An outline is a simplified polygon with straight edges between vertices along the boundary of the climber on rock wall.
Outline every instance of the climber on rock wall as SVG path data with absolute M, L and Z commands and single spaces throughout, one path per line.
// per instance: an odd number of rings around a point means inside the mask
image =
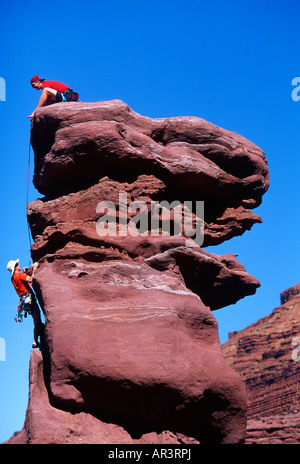
M 21 267 L 19 263 L 19 259 L 15 260 L 10 260 L 7 265 L 7 269 L 11 274 L 11 280 L 18 295 L 20 297 L 18 311 L 18 316 L 14 319 L 18 322 L 21 322 L 24 311 L 26 317 L 28 312 L 32 316 L 34 323 L 34 338 L 32 348 L 38 348 L 41 346 L 37 339 L 42 335 L 43 329 L 43 325 L 40 314 L 40 310 L 33 292 L 31 286 L 36 268 L 37 268 L 38 264 L 34 263 L 31 271 L 25 271 L 29 273 L 21 272 Z
M 37 90 L 42 90 L 42 94 L 36 109 L 50 104 L 62 102 L 78 101 L 79 95 L 66 85 L 58 81 L 48 80 L 43 79 L 38 76 L 33 76 L 30 81 L 31 86 Z M 27 117 L 31 119 L 34 115 L 35 111 Z

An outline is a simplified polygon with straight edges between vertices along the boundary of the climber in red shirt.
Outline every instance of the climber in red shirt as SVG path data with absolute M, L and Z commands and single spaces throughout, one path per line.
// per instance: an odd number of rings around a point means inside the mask
M 53 103 L 74 101 L 78 101 L 79 95 L 71 89 L 66 85 L 58 81 L 48 80 L 42 79 L 38 76 L 33 76 L 30 81 L 32 87 L 38 90 L 42 90 L 42 94 L 36 109 Z M 31 119 L 34 115 L 35 111 L 27 117 Z
M 31 288 L 31 284 L 33 280 L 35 270 L 37 266 L 36 262 L 32 267 L 32 273 L 33 274 L 29 275 L 24 272 L 21 272 L 21 267 L 18 260 L 10 260 L 7 265 L 7 269 L 11 274 L 11 280 L 14 287 L 17 293 L 20 298 L 18 312 L 18 317 L 14 319 L 21 322 L 20 313 L 24 311 L 29 313 L 32 317 L 34 322 L 34 338 L 32 348 L 37 348 L 41 345 L 38 341 L 38 337 L 42 335 L 43 328 L 43 324 L 41 320 L 40 311 L 38 304 L 37 304 L 35 296 Z

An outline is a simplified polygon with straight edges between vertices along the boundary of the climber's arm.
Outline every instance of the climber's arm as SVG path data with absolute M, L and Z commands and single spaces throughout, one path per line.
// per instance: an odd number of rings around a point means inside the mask
M 36 108 L 32 114 L 28 116 L 28 118 L 32 118 L 33 117 L 36 110 L 41 107 L 48 105 L 52 103 L 56 100 L 57 91 L 56 90 L 49 87 L 45 87 L 43 90 L 43 91 L 38 104 Z
M 32 266 L 32 274 L 31 276 L 27 275 L 26 277 L 26 281 L 30 283 L 32 283 L 33 282 L 34 274 L 35 271 L 38 266 L 38 263 L 34 263 Z

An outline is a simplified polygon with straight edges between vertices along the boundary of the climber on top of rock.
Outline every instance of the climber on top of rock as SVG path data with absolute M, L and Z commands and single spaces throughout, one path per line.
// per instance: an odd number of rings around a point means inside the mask
M 66 85 L 58 81 L 48 80 L 43 79 L 38 76 L 33 76 L 30 81 L 31 86 L 37 90 L 42 90 L 42 94 L 36 109 L 50 104 L 62 102 L 78 101 L 79 95 Z M 34 115 L 35 111 L 27 117 L 31 119 Z
M 33 292 L 31 286 L 33 279 L 35 270 L 39 264 L 34 263 L 31 269 L 27 270 L 26 273 L 21 271 L 21 267 L 19 263 L 19 259 L 16 260 L 10 260 L 7 265 L 7 269 L 11 274 L 11 281 L 19 297 L 20 297 L 17 317 L 15 318 L 16 322 L 22 322 L 22 316 L 25 311 L 25 318 L 28 312 L 32 316 L 34 323 L 34 338 L 32 348 L 38 348 L 40 345 L 37 338 L 42 335 L 43 325 L 40 315 L 40 310 Z

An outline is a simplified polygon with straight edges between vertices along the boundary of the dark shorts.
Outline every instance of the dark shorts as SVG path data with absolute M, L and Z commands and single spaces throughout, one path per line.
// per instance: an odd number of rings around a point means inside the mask
M 63 101 L 67 102 L 72 101 L 72 96 L 73 92 L 71 89 L 70 91 L 66 91 L 62 93 L 58 91 L 57 90 L 56 98 L 56 102 L 63 102 Z

